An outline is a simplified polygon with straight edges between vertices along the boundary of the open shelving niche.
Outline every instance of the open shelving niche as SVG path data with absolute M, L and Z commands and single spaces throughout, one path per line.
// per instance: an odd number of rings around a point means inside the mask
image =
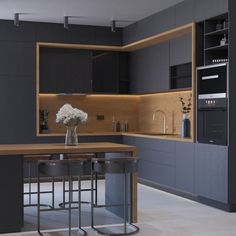
M 52 48 L 75 49 L 92 50 L 111 51 L 126 52 L 130 52 L 158 44 L 159 43 L 166 41 L 186 35 L 191 33 L 192 43 L 192 58 L 191 69 L 192 79 L 191 83 L 193 87 L 189 88 L 193 95 L 193 98 L 195 97 L 195 78 L 196 56 L 196 28 L 195 23 L 192 23 L 182 26 L 163 32 L 129 44 L 122 46 L 115 46 L 97 45 L 75 44 L 54 43 L 40 42 L 36 42 L 36 125 L 36 136 L 64 136 L 64 133 L 53 132 L 47 133 L 40 133 L 40 97 L 46 95 L 40 93 L 40 49 L 45 48 Z M 195 119 L 193 119 L 193 125 L 191 126 L 192 140 L 193 142 L 195 139 Z M 139 95 L 115 95 L 118 96 L 130 96 L 128 97 L 137 96 L 144 96 L 141 94 Z M 193 109 L 193 113 L 195 110 L 195 105 L 194 103 L 195 99 L 193 99 Z M 47 94 L 50 96 L 57 96 L 57 94 Z M 108 135 L 102 132 L 97 135 Z M 81 96 L 81 94 L 73 94 L 73 96 Z M 104 96 L 104 94 L 99 95 L 97 93 L 95 96 Z M 187 89 L 183 89 L 184 92 Z M 110 133 L 113 135 L 115 133 Z M 93 96 L 91 93 L 90 96 Z M 195 117 L 195 114 L 192 115 Z M 87 135 L 90 135 L 88 132 Z M 92 132 L 91 135 L 94 135 Z
M 221 15 L 205 20 L 203 24 L 204 24 L 204 64 L 207 65 L 218 63 L 227 62 L 228 60 L 228 50 L 229 46 L 228 39 L 229 26 L 228 17 L 228 13 Z M 221 43 L 222 38 L 226 38 L 226 41 L 223 43 Z

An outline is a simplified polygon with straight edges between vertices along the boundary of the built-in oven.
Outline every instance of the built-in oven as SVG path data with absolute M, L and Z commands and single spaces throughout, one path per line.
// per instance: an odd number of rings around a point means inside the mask
M 222 64 L 200 67 L 197 68 L 197 112 L 196 110 L 197 118 L 197 141 L 201 143 L 208 143 L 222 145 L 227 145 L 228 116 L 227 101 L 227 89 L 228 67 L 227 63 L 222 63 Z

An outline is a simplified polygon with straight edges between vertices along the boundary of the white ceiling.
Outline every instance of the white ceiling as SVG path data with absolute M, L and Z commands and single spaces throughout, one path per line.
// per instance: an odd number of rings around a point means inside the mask
M 117 20 L 123 20 L 128 22 L 117 22 L 117 26 L 122 27 L 126 26 L 153 14 L 176 4 L 184 0 L 0 0 L 0 19 L 4 19 L 13 20 L 14 16 L 14 13 L 27 13 L 20 16 L 20 20 L 29 21 L 44 22 L 63 23 L 63 16 L 81 16 L 78 18 L 69 18 L 69 23 L 75 24 L 90 25 L 109 26 L 112 19 Z

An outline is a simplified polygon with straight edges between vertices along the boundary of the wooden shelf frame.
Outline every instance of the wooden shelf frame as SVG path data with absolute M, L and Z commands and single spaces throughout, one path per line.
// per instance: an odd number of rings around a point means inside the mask
M 195 137 L 195 86 L 196 74 L 195 76 L 196 70 L 196 27 L 195 23 L 191 23 L 157 34 L 135 42 L 122 46 L 93 45 L 85 44 L 73 44 L 59 43 L 37 42 L 36 45 L 36 136 L 53 136 L 53 134 L 41 134 L 39 124 L 40 119 L 39 115 L 40 101 L 39 103 L 40 97 L 39 85 L 40 77 L 40 48 L 55 48 L 74 49 L 95 50 L 108 51 L 131 52 L 148 47 L 176 38 L 186 35 L 192 35 L 192 86 L 193 108 L 192 106 L 193 112 L 193 123 L 191 127 L 192 139 L 194 143 Z M 135 96 L 143 96 L 141 95 L 132 95 Z M 101 96 L 105 96 L 102 93 Z M 95 96 L 99 96 L 98 94 Z

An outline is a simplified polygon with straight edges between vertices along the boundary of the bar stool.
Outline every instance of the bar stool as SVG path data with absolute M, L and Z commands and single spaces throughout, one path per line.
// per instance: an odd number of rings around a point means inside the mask
M 50 155 L 24 155 L 23 159 L 24 163 L 28 166 L 28 178 L 27 176 L 28 182 L 28 191 L 24 191 L 24 195 L 28 195 L 28 204 L 24 204 L 24 207 L 37 207 L 37 201 L 36 203 L 32 203 L 32 195 L 35 195 L 39 192 L 37 191 L 32 191 L 32 177 L 33 179 L 32 172 L 32 165 L 36 164 L 37 166 L 37 162 L 40 160 L 48 160 L 52 158 L 52 156 Z M 41 206 L 43 206 L 53 208 L 54 206 L 54 196 L 55 192 L 54 183 L 54 179 L 53 177 L 51 178 L 52 190 L 48 191 L 41 191 L 41 194 L 52 194 L 52 204 L 41 204 Z M 36 177 L 37 179 L 37 176 Z
M 129 235 L 137 233 L 140 229 L 138 227 L 131 223 L 131 217 L 127 217 L 127 213 L 131 212 L 132 208 L 131 201 L 132 201 L 131 196 L 131 191 L 127 192 L 127 174 L 131 179 L 131 174 L 137 172 L 138 168 L 138 159 L 134 157 L 123 157 L 119 158 L 92 158 L 92 171 L 91 186 L 92 184 L 91 199 L 91 226 L 97 233 L 105 235 Z M 94 204 L 93 187 L 94 176 L 96 173 L 103 174 L 124 174 L 124 196 L 123 203 L 117 204 L 109 204 L 102 205 Z M 110 231 L 108 233 L 100 228 L 94 227 L 94 209 L 102 207 L 117 207 L 119 206 L 123 206 L 123 217 L 124 223 L 123 227 L 122 232 L 117 233 L 112 231 L 112 226 L 105 227 Z M 128 198 L 129 198 L 129 202 L 127 203 Z
M 41 210 L 40 193 L 40 178 L 44 176 L 51 176 L 56 177 L 67 176 L 69 181 L 69 189 L 68 194 L 69 192 L 68 211 L 68 220 L 69 232 L 69 236 L 71 236 L 71 214 L 72 206 L 71 208 L 72 198 L 72 177 L 74 176 L 78 176 L 78 213 L 79 211 L 78 218 L 79 216 L 78 223 L 78 234 L 76 235 L 82 235 L 82 236 L 86 235 L 86 231 L 84 231 L 81 227 L 81 190 L 80 192 L 81 186 L 81 181 L 80 177 L 86 173 L 87 163 L 88 165 L 88 160 L 86 159 L 75 160 L 71 159 L 66 159 L 68 160 L 44 160 L 38 161 L 38 209 L 37 213 L 38 223 L 38 232 L 41 236 L 42 234 L 40 228 L 40 212 L 45 211 L 60 210 L 64 210 L 64 208 L 42 209 Z
M 83 159 L 85 158 L 89 163 L 86 164 L 84 172 L 84 175 L 91 177 L 91 160 L 93 157 L 94 159 L 96 155 L 93 153 L 84 153 L 80 154 L 64 154 L 63 160 L 64 159 L 69 159 L 78 160 Z M 58 205 L 63 208 L 65 208 L 67 204 L 68 206 L 68 201 L 65 200 L 65 197 L 66 193 L 70 190 L 66 189 L 66 179 L 63 175 L 63 202 Z M 80 191 L 82 192 L 91 191 L 91 188 L 81 188 Z M 72 176 L 72 192 L 77 192 L 79 188 L 75 189 L 73 187 L 73 182 L 74 178 Z M 97 197 L 97 182 L 96 180 L 94 190 L 96 194 L 95 194 Z M 72 195 L 72 199 L 71 204 L 78 204 L 78 201 L 74 201 L 73 198 L 73 193 Z M 91 202 L 85 201 L 81 201 L 81 203 L 89 203 Z M 73 210 L 73 207 L 72 208 Z

